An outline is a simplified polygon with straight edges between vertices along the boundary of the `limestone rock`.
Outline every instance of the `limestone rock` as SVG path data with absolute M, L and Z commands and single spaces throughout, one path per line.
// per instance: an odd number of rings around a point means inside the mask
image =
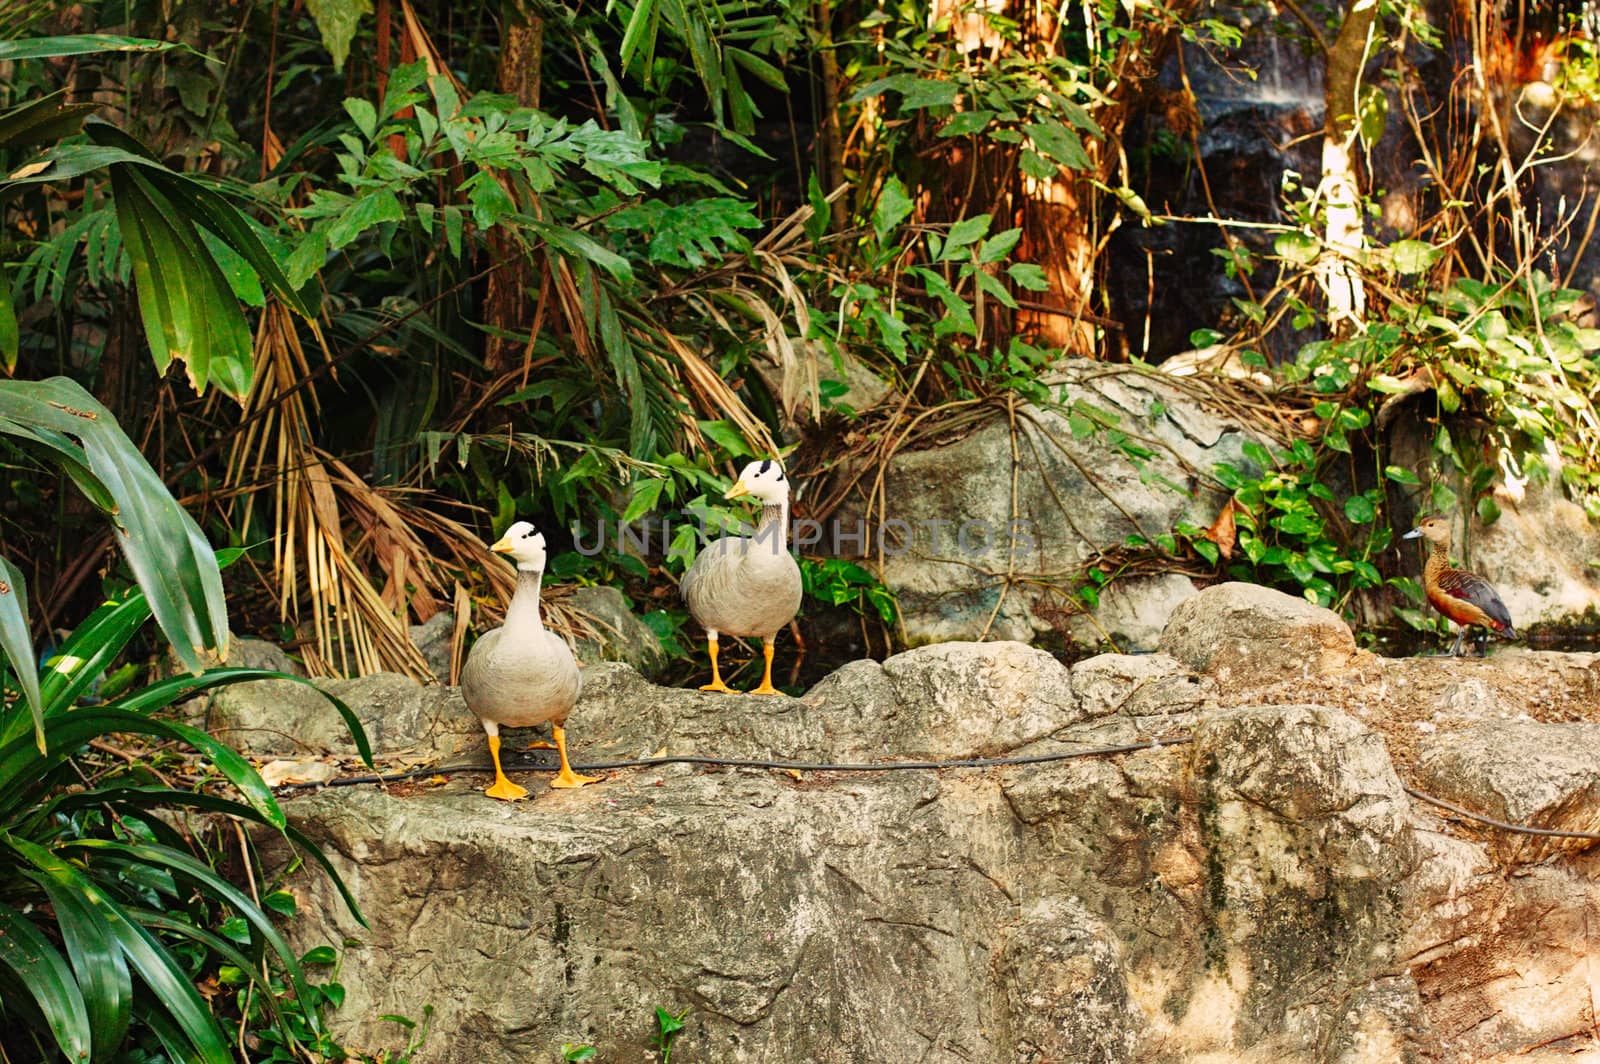
M 1109 645 L 1122 653 L 1141 653 L 1157 649 L 1161 635 L 1177 607 L 1198 593 L 1193 583 L 1188 577 L 1175 573 L 1120 578 L 1100 592 L 1099 603 L 1092 613 L 1069 615 L 1066 620 L 1067 631 L 1076 645 L 1090 647 Z
M 597 634 L 595 638 L 580 638 L 575 651 L 580 662 L 624 661 L 646 677 L 656 675 L 666 665 L 666 656 L 656 635 L 631 609 L 626 598 L 619 589 L 608 586 L 576 588 L 566 600 L 565 608 L 581 613 L 588 624 Z
M 262 669 L 268 669 L 302 677 L 306 675 L 303 666 L 275 644 L 265 640 L 249 637 L 234 637 L 230 642 L 226 665 L 230 667 Z
M 1487 816 L 1532 827 L 1579 832 L 1600 832 L 1600 724 L 1582 723 L 1555 724 L 1502 720 L 1481 724 L 1453 734 L 1435 737 L 1424 746 L 1419 767 L 1419 788 Z M 1593 847 L 1594 841 L 1543 838 L 1494 832 L 1489 835 L 1490 852 L 1500 860 L 1522 863 L 1540 860 L 1554 850 L 1576 851 Z
M 1070 573 L 1137 534 L 1150 541 L 1184 519 L 1208 526 L 1223 500 L 1199 478 L 1222 460 L 1250 469 L 1242 451 L 1247 431 L 1218 404 L 1207 406 L 1162 374 L 1068 358 L 1048 383 L 1063 393 L 1065 408 L 1018 406 L 1014 446 L 1011 418 L 1000 412 L 939 447 L 896 453 L 885 471 L 885 509 L 870 521 L 847 505 L 834 518 L 847 535 L 882 527 L 886 561 L 881 577 L 897 596 L 911 643 L 991 637 L 1027 641 L 1054 628 L 1098 646 L 1101 635 L 1060 607 L 1060 595 L 1035 580 L 1018 580 L 1005 590 L 1004 577 Z M 1130 636 L 1126 649 L 1149 649 L 1160 618 L 1181 595 L 1177 580 L 1130 581 L 1107 596 L 1105 629 Z M 1135 434 L 1152 457 L 1136 460 L 1107 441 L 1113 430 Z
M 399 674 L 381 673 L 355 679 L 317 681 L 316 687 L 287 680 L 264 680 L 222 688 L 212 696 L 206 722 L 212 732 L 242 751 L 260 756 L 354 755 L 357 750 L 341 717 L 317 688 L 327 691 L 348 704 L 360 720 L 375 754 L 407 754 L 421 760 L 446 758 L 482 739 L 481 727 L 466 708 L 456 689 L 422 685 Z
M 1349 666 L 1358 654 L 1350 627 L 1334 612 L 1269 588 L 1244 582 L 1228 582 L 1209 587 L 1177 608 L 1162 636 L 1160 649 L 1194 670 L 1212 675 L 1223 689 L 1242 689 L 1278 680 L 1331 675 Z
M 450 679 L 455 623 L 455 614 L 450 611 L 440 611 L 432 616 L 426 623 L 409 626 L 410 640 L 420 653 L 435 678 L 444 683 L 448 683 Z

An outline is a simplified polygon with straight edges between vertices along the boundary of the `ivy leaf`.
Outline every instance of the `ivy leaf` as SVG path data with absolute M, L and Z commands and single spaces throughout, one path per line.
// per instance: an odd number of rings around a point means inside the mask
M 306 9 L 316 22 L 324 44 L 333 60 L 335 71 L 341 71 L 361 17 L 373 11 L 370 0 L 306 0 Z
M 370 229 L 386 221 L 398 222 L 403 220 L 403 211 L 394 193 L 386 188 L 379 188 L 371 191 L 350 205 L 328 229 L 327 238 L 329 245 L 334 249 L 342 248 Z
M 1372 521 L 1376 516 L 1376 510 L 1371 500 L 1366 495 L 1356 495 L 1347 499 L 1343 507 L 1346 518 L 1356 524 L 1364 524 Z
M 1430 268 L 1442 254 L 1442 250 L 1422 241 L 1410 240 L 1401 240 L 1390 246 L 1389 252 L 1396 271 L 1403 275 L 1419 274 Z

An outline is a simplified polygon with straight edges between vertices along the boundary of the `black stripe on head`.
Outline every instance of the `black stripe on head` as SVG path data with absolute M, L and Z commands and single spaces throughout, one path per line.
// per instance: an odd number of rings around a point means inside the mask
M 775 479 L 780 482 L 785 479 L 784 473 L 780 470 L 776 475 Z
M 758 470 L 758 475 L 763 475 L 768 472 L 772 464 L 771 459 L 765 459 L 761 464 Z

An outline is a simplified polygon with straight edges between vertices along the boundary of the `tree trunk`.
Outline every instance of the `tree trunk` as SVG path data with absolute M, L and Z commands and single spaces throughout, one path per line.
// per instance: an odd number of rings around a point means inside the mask
M 1364 308 L 1364 292 L 1359 275 L 1351 268 L 1351 262 L 1362 250 L 1364 234 L 1359 185 L 1354 163 L 1356 144 L 1359 133 L 1360 81 L 1378 14 L 1378 0 L 1351 0 L 1338 35 L 1328 52 L 1325 80 L 1325 114 L 1321 180 L 1317 193 L 1325 208 L 1325 253 L 1318 273 L 1328 304 L 1328 323 L 1336 334 L 1347 334 L 1360 325 Z
M 488 235 L 488 251 L 496 268 L 488 278 L 484 309 L 485 322 L 489 330 L 486 351 L 486 367 L 494 377 L 505 374 L 521 361 L 526 345 L 516 338 L 530 329 L 533 315 L 533 274 L 518 238 L 506 227 L 495 227 Z M 502 46 L 498 75 L 498 91 L 515 97 L 520 106 L 536 109 L 540 106 L 542 65 L 543 21 L 519 0 L 506 0 L 502 5 Z

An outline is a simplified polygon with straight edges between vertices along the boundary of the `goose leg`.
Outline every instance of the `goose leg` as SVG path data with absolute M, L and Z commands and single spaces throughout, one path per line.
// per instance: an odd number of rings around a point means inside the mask
M 564 727 L 554 725 L 553 732 L 560 759 L 560 771 L 551 781 L 550 786 L 554 788 L 577 788 L 589 783 L 597 782 L 599 778 L 580 775 L 574 772 L 569 763 L 566 749 Z
M 736 693 L 721 679 L 718 663 L 718 654 L 719 650 L 718 635 L 715 630 L 708 630 L 708 651 L 712 667 L 713 675 L 711 683 L 701 686 L 699 690 L 728 693 Z
M 495 782 L 484 791 L 485 795 L 498 799 L 510 801 L 525 798 L 528 793 L 526 789 L 510 781 L 503 772 L 500 757 L 500 740 L 497 723 L 484 721 L 484 727 L 488 737 L 488 745 L 495 771 Z
M 763 640 L 764 668 L 763 679 L 761 685 L 747 693 L 767 695 L 782 693 L 772 685 L 772 665 L 774 653 L 774 643 L 776 635 Z

